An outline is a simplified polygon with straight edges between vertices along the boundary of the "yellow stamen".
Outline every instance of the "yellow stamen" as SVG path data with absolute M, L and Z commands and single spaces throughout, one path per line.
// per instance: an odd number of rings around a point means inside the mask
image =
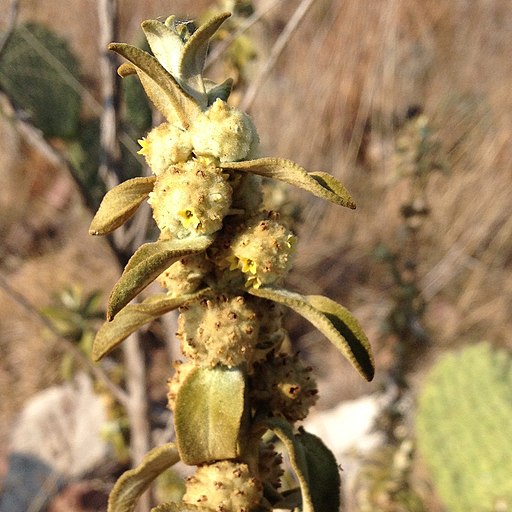
M 138 154 L 145 155 L 143 156 L 147 155 L 150 144 L 145 138 L 140 138 L 142 139 L 138 139 L 138 143 L 140 144 L 141 148 L 137 153 Z

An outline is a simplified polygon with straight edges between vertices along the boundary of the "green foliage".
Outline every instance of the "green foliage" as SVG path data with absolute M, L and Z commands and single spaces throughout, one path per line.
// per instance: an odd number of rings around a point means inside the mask
M 160 474 L 179 461 L 179 454 L 173 442 L 165 445 L 155 448 L 146 454 L 146 455 L 137 467 L 129 471 L 125 472 L 117 482 L 112 491 L 109 498 L 109 511 L 121 510 L 125 512 L 131 512 L 135 509 L 136 503 L 139 497 Z
M 50 30 L 41 25 L 32 23 L 32 24 L 21 25 L 14 30 L 0 60 L 0 85 L 18 105 L 29 114 L 33 122 L 48 137 L 72 138 L 77 135 L 81 98 L 73 86 L 72 81 L 77 79 L 79 74 L 78 62 L 65 41 Z
M 99 120 L 94 118 L 80 120 L 80 128 L 74 139 L 69 141 L 66 148 L 66 155 L 71 164 L 76 172 L 76 177 L 92 202 L 92 204 L 99 205 L 103 195 L 105 194 L 105 185 L 98 173 L 100 150 L 100 143 L 99 139 L 100 133 Z
M 512 506 L 512 358 L 508 352 L 493 349 L 489 343 L 479 343 L 441 357 L 427 377 L 420 392 L 417 416 L 417 434 L 419 449 L 429 468 L 438 494 L 450 512 L 482 512 L 498 510 L 509 510 Z
M 78 348 L 89 358 L 92 354 L 94 335 L 98 322 L 105 315 L 100 306 L 101 294 L 97 292 L 85 295 L 79 286 L 73 286 L 63 290 L 54 300 L 54 304 L 43 308 L 41 312 L 49 321 L 60 335 L 70 341 L 77 344 Z M 62 360 L 61 367 L 62 376 L 67 379 L 73 377 L 75 364 L 73 354 L 65 353 Z

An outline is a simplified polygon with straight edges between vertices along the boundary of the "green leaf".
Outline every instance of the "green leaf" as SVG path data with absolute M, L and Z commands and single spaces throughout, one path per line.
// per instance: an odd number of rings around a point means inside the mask
M 306 432 L 303 428 L 299 428 L 299 434 L 295 437 L 303 447 L 306 460 L 309 482 L 312 484 L 310 488 L 311 497 L 315 511 L 320 512 L 338 512 L 340 508 L 340 493 L 341 481 L 337 462 L 333 454 L 317 436 Z
M 190 37 L 183 48 L 179 65 L 179 78 L 187 87 L 188 92 L 192 94 L 190 90 L 199 92 L 206 100 L 205 89 L 202 77 L 202 72 L 204 67 L 209 45 L 210 39 L 215 33 L 223 22 L 230 16 L 230 13 L 222 13 L 209 20 L 198 28 Z M 200 106 L 206 108 L 206 101 Z
M 263 421 L 263 424 L 276 435 L 286 448 L 290 461 L 291 465 L 300 485 L 302 500 L 301 512 L 325 512 L 321 509 L 315 509 L 313 505 L 313 501 L 310 487 L 310 483 L 316 484 L 310 480 L 307 457 L 303 446 L 294 434 L 291 426 L 286 420 L 279 418 L 268 418 Z
M 139 293 L 154 280 L 173 263 L 186 256 L 204 251 L 212 242 L 213 238 L 209 236 L 199 236 L 173 240 L 162 240 L 155 242 L 143 244 L 134 254 L 127 264 L 119 280 L 114 287 L 111 293 L 107 309 L 107 317 L 109 321 Z
M 99 208 L 92 221 L 89 230 L 90 235 L 103 235 L 111 232 L 126 222 L 135 212 L 142 202 L 146 199 L 153 188 L 156 177 L 139 177 L 128 180 L 118 185 L 107 192 L 102 201 Z
M 261 158 L 261 159 L 239 162 L 229 162 L 220 164 L 223 169 L 236 170 L 244 172 L 251 172 L 258 175 L 279 180 L 297 186 L 310 192 L 319 197 L 330 201 L 336 204 L 353 209 L 356 207 L 354 202 L 347 190 L 336 178 L 324 172 L 319 171 L 315 172 L 308 172 L 300 166 L 289 160 L 278 158 Z
M 282 289 L 268 287 L 256 289 L 252 288 L 248 289 L 249 293 L 256 296 L 286 305 L 301 315 L 309 321 L 336 346 L 351 363 L 358 372 L 368 381 L 372 380 L 374 375 L 374 362 L 369 342 L 358 321 L 347 309 L 328 298 L 321 296 L 305 296 Z
M 188 294 L 177 297 L 171 297 L 165 293 L 150 297 L 141 303 L 128 305 L 117 314 L 112 321 L 104 323 L 97 333 L 94 342 L 92 355 L 93 361 L 98 361 L 109 353 L 131 334 L 144 325 L 151 322 L 162 315 L 179 307 L 186 302 L 197 299 L 210 289 L 206 289 L 192 294 Z
M 185 378 L 177 393 L 175 409 L 175 427 L 177 443 L 181 458 L 187 464 L 196 465 L 217 460 L 234 458 L 239 455 L 239 445 L 245 406 L 245 373 L 239 368 L 228 368 L 220 365 L 214 368 L 196 367 Z
M 147 94 L 156 107 L 170 123 L 178 125 L 183 129 L 187 129 L 192 121 L 200 111 L 199 105 L 187 94 L 181 88 L 169 72 L 150 54 L 129 44 L 121 43 L 110 43 L 107 48 L 118 53 L 134 65 L 140 80 Z
M 117 481 L 109 497 L 108 508 L 108 512 L 132 512 L 135 508 L 138 499 L 157 476 L 180 460 L 178 451 L 173 442 L 159 447 L 155 448 L 148 453 L 137 467 L 124 473 Z

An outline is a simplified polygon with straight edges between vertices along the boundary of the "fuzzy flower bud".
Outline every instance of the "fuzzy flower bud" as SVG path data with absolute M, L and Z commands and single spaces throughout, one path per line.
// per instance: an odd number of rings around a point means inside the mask
M 230 207 L 232 190 L 221 170 L 212 164 L 207 164 L 197 160 L 193 160 L 180 165 L 172 166 L 157 176 L 153 191 L 149 195 L 148 202 L 153 210 L 153 216 L 164 237 L 173 238 L 184 238 L 191 235 L 207 235 L 212 234 L 221 229 L 223 219 Z
M 255 365 L 254 374 L 252 378 L 252 403 L 257 404 L 267 409 L 273 416 L 281 416 L 292 422 L 304 419 L 307 415 L 310 407 L 317 401 L 318 395 L 316 384 L 311 374 L 312 368 L 304 365 L 297 356 L 289 356 L 282 354 L 277 357 Z
M 261 479 L 265 484 L 270 485 L 275 489 L 278 489 L 281 485 L 281 478 L 285 472 L 282 467 L 283 459 L 282 455 L 276 451 L 274 446 L 275 445 L 261 442 L 259 450 L 258 471 Z
M 269 352 L 279 350 L 285 338 L 287 333 L 282 324 L 282 320 L 284 315 L 282 306 L 274 302 L 258 298 L 252 298 L 252 307 L 256 313 L 259 326 L 258 339 L 253 357 L 254 361 L 263 360 Z
M 192 153 L 192 146 L 189 134 L 175 126 L 168 123 L 164 123 L 159 126 L 151 130 L 145 138 L 138 140 L 142 148 L 137 152 L 144 156 L 148 165 L 154 174 L 158 175 L 169 168 L 170 166 L 178 163 L 187 161 L 190 157 Z
M 192 293 L 198 289 L 203 279 L 213 269 L 213 265 L 206 257 L 204 253 L 195 255 L 187 256 L 171 265 L 168 269 L 161 274 L 156 280 L 162 287 L 166 288 L 169 294 L 176 297 L 185 294 Z
M 233 512 L 249 512 L 258 508 L 262 495 L 262 486 L 260 482 L 250 475 L 249 468 L 246 464 L 224 460 L 208 465 L 200 466 L 194 475 L 187 478 L 186 485 L 186 492 L 183 498 L 183 503 L 197 505 L 206 510 Z
M 292 266 L 292 257 L 295 251 L 296 238 L 291 231 L 274 219 L 272 215 L 263 213 L 250 219 L 244 227 L 234 236 L 230 249 L 230 254 L 227 259 L 231 271 L 238 268 L 246 275 L 246 285 L 258 288 L 262 285 L 271 284 L 283 279 Z
M 211 366 L 222 364 L 230 367 L 251 361 L 255 345 L 258 339 L 258 319 L 250 301 L 241 296 L 216 295 L 187 305 L 180 308 L 179 327 L 178 336 L 182 342 L 182 351 L 184 355 L 194 360 L 202 365 Z
M 230 162 L 242 160 L 253 156 L 259 143 L 259 138 L 251 118 L 243 112 L 233 107 L 228 106 L 223 100 L 217 99 L 208 110 L 197 117 L 190 128 L 190 133 L 193 149 L 196 156 L 204 156 L 216 158 L 222 162 Z
M 262 184 L 262 180 L 260 176 L 250 173 L 233 173 L 230 178 L 230 183 L 233 190 L 233 195 L 232 208 L 235 210 L 243 210 L 246 216 L 251 216 L 257 213 L 260 209 L 263 202 Z

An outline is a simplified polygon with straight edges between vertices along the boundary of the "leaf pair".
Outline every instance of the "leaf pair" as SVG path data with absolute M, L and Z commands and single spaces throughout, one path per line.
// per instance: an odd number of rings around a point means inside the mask
M 261 288 L 248 290 L 252 295 L 286 305 L 304 317 L 322 332 L 351 363 L 366 380 L 372 380 L 374 373 L 374 363 L 369 341 L 357 320 L 347 309 L 328 298 L 321 296 L 305 296 L 282 289 L 276 288 Z M 117 314 L 111 322 L 106 322 L 98 332 L 94 343 L 93 358 L 97 361 L 112 350 L 127 337 L 139 328 L 166 313 L 179 307 L 187 301 L 197 300 L 203 295 L 207 293 L 209 289 L 203 289 L 193 294 L 189 294 L 174 298 L 161 294 L 150 298 L 139 304 L 128 305 Z

